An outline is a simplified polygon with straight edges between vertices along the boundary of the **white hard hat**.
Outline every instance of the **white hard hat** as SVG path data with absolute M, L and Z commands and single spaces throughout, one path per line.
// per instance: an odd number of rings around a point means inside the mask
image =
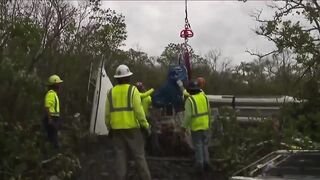
M 123 65 L 119 65 L 116 70 L 116 72 L 114 76 L 114 78 L 121 78 L 131 76 L 133 73 L 129 70 L 128 66 L 121 64 Z

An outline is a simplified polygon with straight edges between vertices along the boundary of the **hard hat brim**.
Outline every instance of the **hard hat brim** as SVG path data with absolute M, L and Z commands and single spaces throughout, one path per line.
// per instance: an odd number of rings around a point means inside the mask
M 134 74 L 131 72 L 127 73 L 129 74 L 119 75 L 114 75 L 114 78 L 119 78 L 128 77 Z
M 195 87 L 191 88 L 187 88 L 187 90 L 201 90 L 201 88 Z
M 63 80 L 57 80 L 59 81 L 52 83 L 54 82 L 48 82 L 45 84 L 50 85 L 58 84 L 63 82 Z

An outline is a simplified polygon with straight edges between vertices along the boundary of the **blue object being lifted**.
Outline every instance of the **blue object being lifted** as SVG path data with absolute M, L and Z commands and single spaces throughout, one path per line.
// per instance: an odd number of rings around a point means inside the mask
M 181 64 L 182 65 L 170 66 L 169 69 L 167 79 L 164 85 L 157 91 L 153 94 L 152 98 L 153 106 L 157 108 L 165 108 L 168 110 L 174 108 L 175 112 L 178 112 L 184 110 L 184 107 L 183 94 L 180 88 L 177 84 L 177 81 L 180 80 L 184 83 L 182 84 L 187 84 L 188 80 L 188 74 L 185 66 Z
M 184 43 L 181 45 L 182 51 L 179 60 L 179 65 L 170 66 L 167 77 L 166 83 L 157 91 L 156 91 L 152 97 L 152 102 L 154 107 L 159 108 L 166 108 L 167 114 L 173 113 L 168 113 L 174 109 L 176 113 L 184 110 L 184 102 L 182 88 L 182 83 L 184 86 L 188 83 L 188 79 L 191 79 L 191 64 L 190 62 L 191 54 L 189 50 L 188 39 L 194 36 L 194 34 L 192 30 L 188 19 L 187 4 L 187 0 L 185 0 L 185 24 L 184 28 L 180 33 L 180 37 L 184 39 Z M 178 85 L 178 80 L 181 87 L 181 89 Z

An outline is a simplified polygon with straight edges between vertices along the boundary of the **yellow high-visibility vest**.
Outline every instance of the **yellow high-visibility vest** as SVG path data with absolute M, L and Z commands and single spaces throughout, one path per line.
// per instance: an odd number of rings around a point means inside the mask
M 152 99 L 150 95 L 154 92 L 154 90 L 152 87 L 151 89 L 145 92 L 141 93 L 140 94 L 142 104 L 143 108 L 144 111 L 146 116 L 149 116 L 149 110 L 150 106 L 152 103 Z
M 191 123 L 190 127 L 192 132 L 193 131 L 201 130 L 205 130 L 209 129 L 210 117 L 209 109 L 210 107 L 207 98 L 204 93 L 197 93 L 199 94 L 189 96 L 188 100 L 191 102 L 192 110 Z
M 139 128 L 140 126 L 139 122 L 136 120 L 133 108 L 133 95 L 137 90 L 133 85 L 125 84 L 127 85 L 116 86 L 111 89 L 108 94 L 108 98 L 110 111 L 110 124 L 112 129 L 124 129 Z
M 59 117 L 60 115 L 60 105 L 59 98 L 57 94 L 54 90 L 50 90 L 46 93 L 45 98 L 45 107 L 48 108 L 50 115 L 50 116 Z
M 149 116 L 149 108 L 152 102 L 151 96 L 149 96 L 141 98 L 142 105 L 146 116 Z
M 185 88 L 183 91 L 183 95 L 187 97 L 191 96 L 187 91 Z M 200 93 L 204 94 L 205 95 L 204 91 L 202 89 Z

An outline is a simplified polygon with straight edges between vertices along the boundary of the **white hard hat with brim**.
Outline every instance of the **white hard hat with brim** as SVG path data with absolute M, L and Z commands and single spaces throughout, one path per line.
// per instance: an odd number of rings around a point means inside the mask
M 128 77 L 134 74 L 129 70 L 128 66 L 124 65 L 119 65 L 116 70 L 116 72 L 114 76 L 114 78 L 121 78 Z

